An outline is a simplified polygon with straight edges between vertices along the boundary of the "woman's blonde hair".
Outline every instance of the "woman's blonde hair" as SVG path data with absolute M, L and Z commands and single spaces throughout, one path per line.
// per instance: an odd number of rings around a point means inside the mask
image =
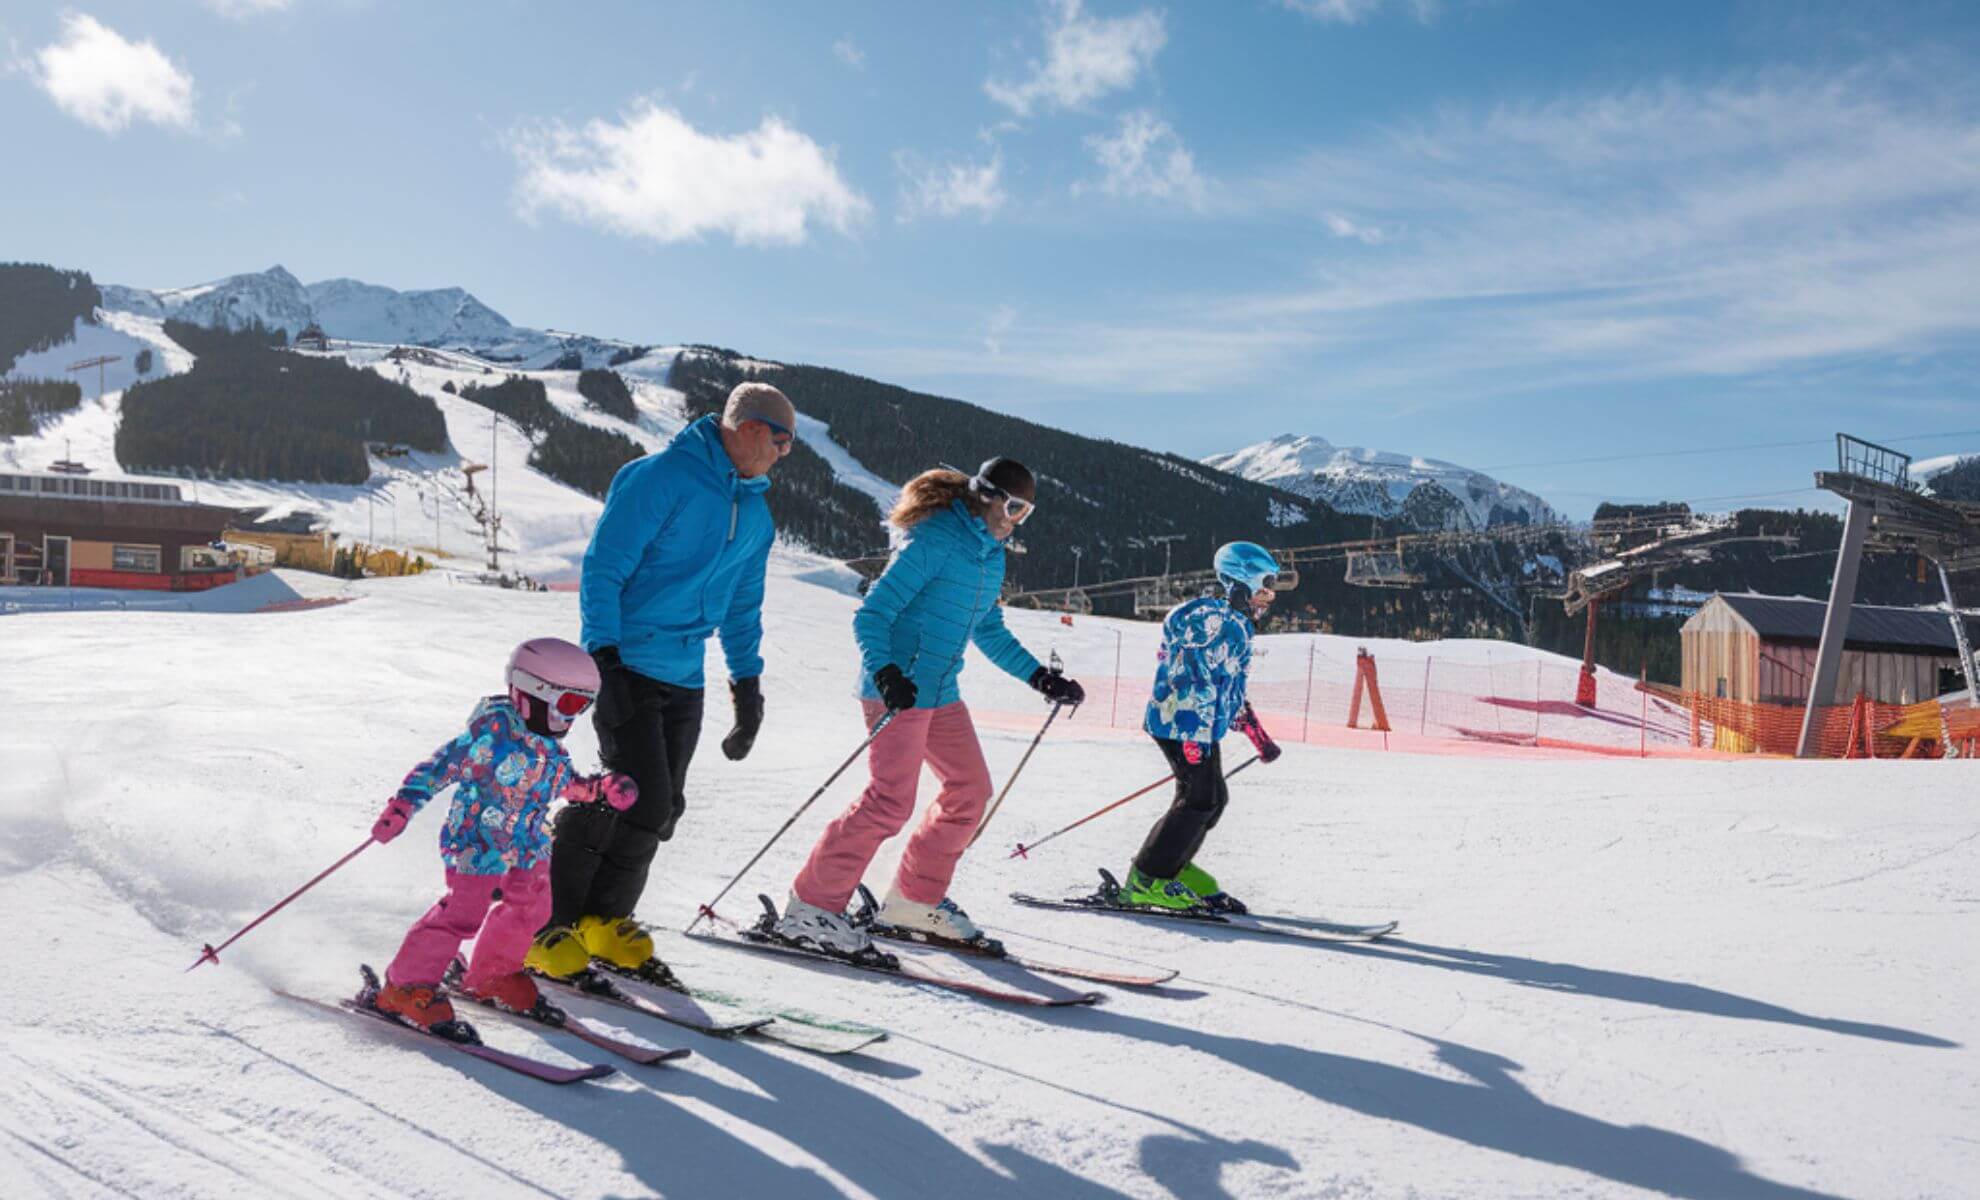
M 899 529 L 907 529 L 962 498 L 973 512 L 980 512 L 985 506 L 980 498 L 971 491 L 969 477 L 958 471 L 945 468 L 926 470 L 912 479 L 903 487 L 901 495 L 890 515 L 890 522 Z

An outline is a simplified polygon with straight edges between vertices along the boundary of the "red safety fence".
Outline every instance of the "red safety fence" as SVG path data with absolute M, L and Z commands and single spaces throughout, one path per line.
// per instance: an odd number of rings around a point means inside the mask
M 1428 753 L 1523 757 L 1587 756 L 1701 758 L 1795 754 L 1802 720 L 1802 708 L 1727 701 L 1598 671 L 1593 706 L 1576 705 L 1579 665 L 1536 656 L 1511 645 L 1500 655 L 1473 642 L 1448 655 L 1371 654 L 1373 689 L 1358 657 L 1340 653 L 1338 642 L 1316 642 L 1304 653 L 1279 649 L 1255 657 L 1248 696 L 1276 741 Z M 1980 751 L 1980 717 L 1963 707 L 1943 708 L 1936 702 L 1903 706 L 1866 701 L 1823 709 L 1818 715 L 1816 744 L 1821 757 L 1931 757 Z M 1106 728 L 1128 736 L 1140 730 L 1152 684 L 1152 669 L 1143 675 L 1080 676 L 1089 696 L 1071 729 L 1089 735 Z M 982 723 L 1015 731 L 1037 725 L 1029 712 L 1002 712 L 974 709 Z M 1376 720 L 1375 690 L 1387 728 Z
M 1357 657 L 1322 650 L 1316 643 L 1309 654 L 1280 651 L 1255 657 L 1247 694 L 1267 728 L 1278 742 L 1446 753 L 1555 757 L 1577 755 L 1719 757 L 1708 736 L 1701 747 L 1691 740 L 1691 715 L 1672 699 L 1640 691 L 1633 680 L 1607 673 L 1599 675 L 1595 707 L 1574 704 L 1579 668 L 1519 653 L 1512 646 L 1500 660 L 1473 645 L 1466 658 L 1372 656 L 1372 689 Z M 1080 676 L 1089 696 L 1074 728 L 1090 732 L 1099 727 L 1129 732 L 1140 730 L 1153 681 L 1152 669 L 1144 675 Z M 979 720 L 1016 729 L 1026 723 L 1015 712 L 1008 723 L 999 715 L 977 709 Z

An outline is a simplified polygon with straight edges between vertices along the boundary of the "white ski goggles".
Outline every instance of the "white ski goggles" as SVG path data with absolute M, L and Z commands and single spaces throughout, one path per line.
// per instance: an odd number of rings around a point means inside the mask
M 970 484 L 972 491 L 989 498 L 1002 500 L 1005 515 L 1015 524 L 1023 524 L 1035 510 L 1034 502 L 1014 495 L 980 475 L 971 477 Z

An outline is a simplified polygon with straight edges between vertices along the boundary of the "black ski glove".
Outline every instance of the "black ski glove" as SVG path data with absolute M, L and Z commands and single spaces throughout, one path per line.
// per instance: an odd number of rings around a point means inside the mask
M 764 713 L 764 704 L 758 676 L 731 681 L 730 687 L 735 715 L 734 726 L 721 743 L 725 756 L 732 761 L 739 761 L 747 757 L 761 726 Z
M 896 665 L 889 663 L 873 674 L 873 680 L 887 709 L 903 712 L 914 707 L 919 692 L 916 686 Z
M 600 685 L 595 708 L 597 720 L 605 726 L 615 728 L 630 719 L 634 708 L 629 668 L 625 667 L 620 658 L 619 649 L 616 645 L 606 645 L 592 651 L 591 655 L 600 672 Z
M 1060 669 L 1040 666 L 1030 677 L 1029 685 L 1048 699 L 1061 704 L 1076 706 L 1084 702 L 1085 696 L 1083 688 L 1078 682 L 1065 676 Z

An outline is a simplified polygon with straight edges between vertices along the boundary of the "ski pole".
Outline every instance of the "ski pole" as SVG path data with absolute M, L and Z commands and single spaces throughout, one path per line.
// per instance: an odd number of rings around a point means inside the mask
M 703 918 L 715 916 L 715 907 L 794 824 L 867 749 L 900 711 L 889 708 L 874 725 L 860 744 L 798 808 L 730 881 L 721 890 L 711 901 L 699 907 L 696 915 L 682 932 L 690 932 Z
M 1173 773 L 1106 805 L 1030 845 L 1019 843 L 1008 858 L 1028 858 L 1029 852 L 1077 828 L 1158 788 L 1174 779 Z M 1226 781 L 1260 760 L 1256 754 L 1224 774 Z
M 201 956 L 185 970 L 188 972 L 209 961 L 219 964 L 218 954 L 336 871 L 341 868 L 374 843 L 374 839 L 368 838 L 355 848 L 290 894 L 262 913 L 227 939 L 217 947 L 210 944 L 203 946 Z
M 984 814 L 968 845 L 973 847 L 1006 797 L 1048 729 L 1064 706 L 1063 702 L 1055 701 L 1043 724 L 1003 787 Z

